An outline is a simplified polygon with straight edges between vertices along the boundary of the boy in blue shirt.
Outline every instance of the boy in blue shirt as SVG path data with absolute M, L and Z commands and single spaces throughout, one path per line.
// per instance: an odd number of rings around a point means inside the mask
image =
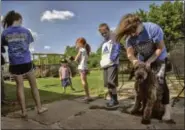
M 119 104 L 118 100 L 116 87 L 118 86 L 118 70 L 119 60 L 120 44 L 115 42 L 115 37 L 114 35 L 109 28 L 109 26 L 105 23 L 103 23 L 99 25 L 99 31 L 104 38 L 104 41 L 102 45 L 102 51 L 100 64 L 103 69 L 104 84 L 105 85 L 103 86 L 108 88 L 108 92 L 111 99 L 107 104 L 107 107 L 115 107 Z

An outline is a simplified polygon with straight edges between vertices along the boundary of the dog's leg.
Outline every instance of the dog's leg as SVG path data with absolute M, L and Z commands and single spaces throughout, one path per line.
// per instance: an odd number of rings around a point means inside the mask
M 148 91 L 148 97 L 145 109 L 144 110 L 143 117 L 141 123 L 144 124 L 150 124 L 151 122 L 151 117 L 153 106 L 156 100 L 156 89 L 154 88 L 155 89 L 151 88 L 152 89 Z
M 141 106 L 141 97 L 140 90 L 138 88 L 139 86 L 136 82 L 135 85 L 135 90 L 136 92 L 135 101 L 134 105 L 130 111 L 131 114 L 136 114 L 139 110 Z
M 144 124 L 149 124 L 152 122 L 150 120 L 152 112 L 153 102 L 151 99 L 149 101 L 148 99 L 146 106 L 144 110 L 143 117 L 141 123 Z
M 136 114 L 139 110 L 141 106 L 141 102 L 140 97 L 141 96 L 137 95 L 135 97 L 135 103 L 130 112 L 132 114 Z
M 154 107 L 153 108 L 153 112 L 155 113 L 152 114 L 154 118 L 159 119 L 157 120 L 162 120 L 162 117 L 164 113 L 164 108 L 160 100 L 157 100 L 155 103 Z
M 157 100 L 155 103 L 155 108 L 154 108 L 156 111 L 156 115 L 153 116 L 156 116 L 157 119 L 161 120 L 164 113 L 164 106 L 162 105 L 162 101 L 163 91 L 162 86 L 161 88 L 158 84 L 157 89 L 157 95 L 156 93 L 157 97 L 156 96 Z

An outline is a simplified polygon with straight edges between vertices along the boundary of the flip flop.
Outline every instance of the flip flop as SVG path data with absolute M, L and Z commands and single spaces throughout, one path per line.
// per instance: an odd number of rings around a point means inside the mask
M 91 98 L 85 98 L 81 100 L 85 102 L 90 102 L 94 100 Z

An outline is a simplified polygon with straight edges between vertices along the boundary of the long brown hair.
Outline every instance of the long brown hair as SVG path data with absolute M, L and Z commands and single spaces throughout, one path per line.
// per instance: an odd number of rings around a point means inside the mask
M 86 42 L 85 38 L 81 37 L 76 40 L 76 45 L 79 44 L 84 47 L 85 47 L 85 48 L 89 57 L 91 50 L 91 49 L 90 45 Z
M 131 35 L 131 34 L 136 32 L 138 26 L 141 22 L 140 18 L 136 15 L 134 14 L 128 14 L 124 16 L 123 16 L 118 25 L 116 29 L 116 41 L 119 42 L 121 42 L 119 41 L 123 38 L 126 38 Z
M 21 13 L 20 15 L 19 13 L 14 11 L 14 10 L 11 11 L 9 11 L 3 19 L 2 24 L 3 22 L 3 28 L 5 28 L 6 26 L 6 28 L 13 25 L 13 22 L 18 20 L 22 19 Z

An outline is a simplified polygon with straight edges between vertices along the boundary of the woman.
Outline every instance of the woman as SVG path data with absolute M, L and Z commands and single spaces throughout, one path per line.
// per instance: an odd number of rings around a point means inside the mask
M 78 71 L 79 69 L 82 84 L 85 90 L 86 98 L 85 96 L 84 101 L 90 101 L 92 100 L 90 96 L 89 91 L 87 79 L 88 69 L 87 65 L 88 57 L 90 53 L 91 49 L 89 45 L 86 41 L 85 38 L 78 38 L 76 41 L 76 46 L 78 49 L 78 53 L 76 57 L 75 58 L 75 62 L 76 60 L 79 64 L 78 65 Z
M 41 104 L 39 93 L 37 86 L 36 79 L 34 73 L 34 66 L 31 60 L 31 54 L 29 50 L 29 44 L 33 42 L 33 38 L 29 30 L 21 26 L 22 24 L 22 16 L 18 13 L 14 11 L 9 11 L 11 12 L 8 12 L 3 21 L 3 26 L 4 30 L 1 36 L 1 40 L 2 46 L 8 46 L 9 64 L 10 62 L 9 70 L 12 75 L 13 75 L 16 82 L 17 90 L 17 97 L 22 109 L 22 117 L 27 117 L 26 106 L 25 101 L 24 90 L 24 86 L 23 75 L 26 75 L 30 84 L 32 92 L 33 97 L 35 101 L 37 108 L 38 114 L 40 114 L 48 110 L 46 109 L 48 108 L 43 108 Z
M 116 37 L 117 41 L 119 41 L 124 37 L 126 40 L 126 47 L 128 59 L 134 64 L 138 62 L 143 62 L 145 63 L 147 67 L 152 68 L 156 72 L 158 79 L 159 84 L 163 87 L 164 91 L 163 99 L 163 103 L 165 107 L 165 113 L 162 118 L 164 119 L 162 120 L 170 120 L 171 118 L 171 108 L 169 102 L 169 90 L 166 81 L 165 76 L 165 72 L 167 55 L 167 51 L 164 43 L 163 36 L 163 31 L 160 26 L 154 23 L 150 22 L 142 22 L 138 16 L 133 14 L 126 14 L 121 20 L 116 30 Z M 138 55 L 138 57 L 135 56 L 136 52 Z

